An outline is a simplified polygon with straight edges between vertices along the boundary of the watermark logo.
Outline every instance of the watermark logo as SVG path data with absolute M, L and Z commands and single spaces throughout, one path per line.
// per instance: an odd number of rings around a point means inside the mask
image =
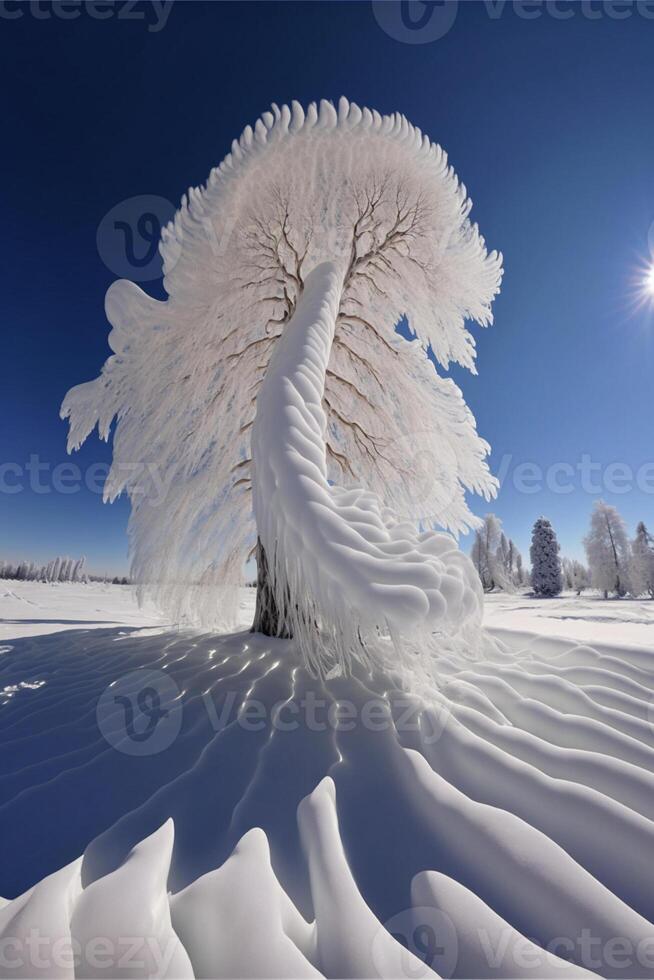
M 136 756 L 149 756 L 165 750 L 173 743 L 180 731 L 183 718 L 182 695 L 179 688 L 169 675 L 160 670 L 138 669 L 111 683 L 102 694 L 97 705 L 96 716 L 99 729 L 109 744 L 124 754 Z
M 101 21 L 112 19 L 123 22 L 144 22 L 149 33 L 157 33 L 165 27 L 173 7 L 173 0 L 144 0 L 140 3 L 135 0 L 29 0 L 0 0 L 0 19 L 14 21 L 29 16 L 37 21 L 48 21 L 52 20 L 75 21 L 81 17 L 87 17 L 93 20 Z
M 391 486 L 390 498 L 396 502 L 396 509 L 403 519 L 424 524 L 441 521 L 450 509 L 460 491 L 458 483 L 458 460 L 450 442 L 441 431 L 434 429 L 423 429 L 394 440 L 384 452 L 390 458 L 397 460 L 396 477 L 397 483 Z
M 458 959 L 458 942 L 456 930 L 451 918 L 438 908 L 417 906 L 399 913 L 386 922 L 373 941 L 372 956 L 380 975 L 391 975 L 408 980 L 419 980 L 433 972 L 446 980 L 452 976 Z M 396 948 L 397 961 L 389 964 L 388 932 L 399 942 Z
M 426 44 L 439 40 L 447 34 L 455 22 L 458 10 L 458 0 L 373 0 L 373 11 L 376 21 L 385 33 L 395 40 L 409 44 Z
M 107 268 L 119 277 L 141 282 L 157 279 L 162 276 L 162 262 L 159 252 L 162 228 L 173 218 L 176 209 L 172 203 L 165 198 L 154 195 L 138 195 L 117 203 L 104 217 L 98 226 L 96 242 L 99 255 Z
M 636 16 L 647 21 L 654 21 L 654 0 L 480 0 L 474 4 L 469 0 L 467 4 L 461 6 L 483 11 L 490 21 L 498 21 L 510 13 L 518 19 L 531 22 L 544 18 L 565 22 L 578 17 L 591 22 L 606 19 L 616 21 L 623 21 Z M 440 40 L 451 30 L 459 12 L 459 0 L 373 0 L 372 6 L 375 19 L 384 32 L 393 39 L 406 44 L 428 44 Z
M 104 495 L 110 471 L 112 476 L 112 493 L 127 488 L 132 499 L 140 497 L 147 506 L 157 507 L 165 502 L 174 478 L 174 473 L 161 467 L 154 461 L 137 462 L 117 461 L 111 466 L 103 462 L 92 463 L 84 468 L 69 460 L 54 465 L 40 458 L 39 454 L 31 454 L 28 460 L 22 463 L 10 461 L 0 463 L 0 494 L 14 495 L 26 491 L 40 495 L 58 494 L 69 495 L 78 493 L 85 489 L 94 494 Z

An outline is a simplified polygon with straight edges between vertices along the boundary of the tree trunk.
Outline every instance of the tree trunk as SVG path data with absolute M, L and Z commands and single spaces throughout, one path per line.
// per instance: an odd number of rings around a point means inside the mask
M 255 616 L 250 632 L 258 632 L 268 636 L 288 639 L 293 637 L 287 620 L 287 604 L 280 610 L 276 601 L 271 572 L 268 565 L 265 550 L 259 538 L 257 541 L 256 552 L 257 574 L 257 590 Z

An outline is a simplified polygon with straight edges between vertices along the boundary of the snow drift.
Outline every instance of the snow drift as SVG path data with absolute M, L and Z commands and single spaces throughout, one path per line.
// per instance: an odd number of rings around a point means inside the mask
M 11 641 L 0 659 L 0 685 L 44 682 L 18 691 L 0 711 L 0 816 L 3 847 L 0 893 L 17 897 L 0 909 L 1 947 L 10 958 L 33 927 L 47 941 L 76 937 L 84 952 L 74 975 L 97 976 L 95 938 L 132 938 L 148 966 L 115 968 L 117 976 L 422 976 L 427 969 L 446 978 L 556 977 L 590 973 L 625 978 L 654 976 L 654 908 L 650 870 L 654 844 L 654 739 L 651 706 L 654 678 L 651 650 L 604 648 L 506 632 L 484 660 L 475 663 L 453 650 L 441 657 L 441 686 L 424 699 L 401 689 L 387 670 L 355 668 L 352 674 L 318 681 L 307 672 L 295 643 L 245 633 L 223 636 L 178 633 L 153 636 L 101 629 Z M 173 685 L 184 718 L 177 738 L 146 756 L 129 755 L 102 736 L 124 721 L 120 702 L 110 719 L 95 714 L 101 695 L 130 679 L 132 696 L 154 671 Z M 22 975 L 39 976 L 30 962 Z M 1 975 L 21 975 L 2 966 Z

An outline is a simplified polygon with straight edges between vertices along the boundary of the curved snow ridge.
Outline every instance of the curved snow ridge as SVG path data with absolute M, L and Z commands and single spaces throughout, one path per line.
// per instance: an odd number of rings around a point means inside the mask
M 325 382 L 341 296 L 342 276 L 335 264 L 325 262 L 310 273 L 296 311 L 277 343 L 258 397 L 252 437 L 254 509 L 259 535 L 275 571 L 278 609 L 287 607 L 287 589 L 296 603 L 289 611 L 294 633 L 310 666 L 326 670 L 351 663 L 353 657 L 367 661 L 377 629 L 387 630 L 393 638 L 416 636 L 438 630 L 446 635 L 481 623 L 484 596 L 474 567 L 449 535 L 430 531 L 420 532 L 412 523 L 402 521 L 370 491 L 329 485 L 325 444 L 327 421 L 323 405 Z M 316 636 L 315 623 L 319 624 L 323 637 Z
M 486 976 L 495 956 L 501 977 L 584 977 L 592 974 L 542 949 L 523 936 L 465 888 L 444 875 L 428 871 L 413 878 L 411 907 L 387 924 L 396 930 L 394 934 L 375 916 L 360 894 L 346 859 L 340 835 L 334 782 L 327 776 L 298 807 L 298 825 L 307 860 L 315 919 L 309 923 L 284 891 L 273 869 L 267 835 L 258 827 L 246 832 L 222 866 L 204 875 L 173 896 L 166 889 L 174 838 L 174 825 L 171 819 L 138 844 L 119 868 L 82 889 L 80 858 L 0 909 L 0 944 L 12 949 L 13 957 L 9 971 L 0 967 L 0 976 L 29 976 L 67 979 L 99 977 L 202 978 L 259 977 L 284 978 L 417 978 L 441 976 L 432 966 L 443 963 L 446 977 L 458 966 L 457 976 Z M 38 953 L 34 953 L 33 937 L 39 938 Z
M 654 977 L 654 906 L 650 872 L 654 848 L 654 752 L 642 730 L 626 733 L 626 708 L 596 712 L 597 668 L 609 662 L 590 647 L 506 639 L 475 665 L 455 649 L 443 651 L 440 688 L 421 697 L 405 692 L 386 669 L 356 667 L 351 675 L 317 679 L 308 673 L 296 643 L 247 634 L 220 637 L 190 633 L 141 638 L 104 630 L 41 638 L 17 642 L 0 666 L 2 685 L 33 672 L 46 677 L 46 686 L 15 698 L 0 710 L 0 833 L 3 844 L 0 891 L 15 896 L 40 877 L 42 882 L 0 910 L 0 940 L 27 934 L 38 919 L 45 937 L 77 936 L 87 951 L 76 976 L 114 975 L 93 966 L 95 936 L 135 936 L 152 940 L 140 949 L 153 976 L 265 976 L 415 976 L 387 937 L 399 937 L 435 974 L 457 978 L 550 977 L 589 970 L 607 977 Z M 93 716 L 100 696 L 125 673 L 137 692 L 139 670 L 167 677 L 180 693 L 184 724 L 169 747 L 136 759 L 106 743 Z M 629 657 L 612 650 L 601 696 L 633 691 Z M 654 685 L 643 672 L 632 718 L 637 721 Z M 266 973 L 263 947 L 274 956 Z M 117 706 L 111 732 L 123 717 Z
M 431 977 L 438 976 L 387 932 L 360 896 L 344 855 L 336 816 L 334 783 L 327 777 L 301 805 L 297 818 L 307 854 L 316 919 L 307 923 L 283 889 L 273 871 L 267 837 L 258 827 L 245 834 L 223 866 L 201 877 L 173 896 L 166 889 L 174 838 L 172 819 L 135 847 L 120 868 L 81 889 L 81 858 L 0 908 L 0 945 L 12 948 L 12 963 L 0 965 L 0 975 L 58 978 L 123 977 L 179 978 L 256 977 Z M 34 935 L 39 937 L 38 953 L 31 946 Z

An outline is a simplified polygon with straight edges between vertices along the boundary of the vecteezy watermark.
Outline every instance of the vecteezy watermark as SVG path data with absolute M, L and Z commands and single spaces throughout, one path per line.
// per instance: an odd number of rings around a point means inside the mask
M 654 494 L 654 461 L 645 461 L 636 468 L 626 463 L 615 461 L 607 464 L 594 461 L 589 454 L 583 454 L 574 462 L 557 461 L 545 466 L 532 461 L 515 462 L 512 454 L 503 454 L 496 473 L 501 489 L 509 483 L 519 494 L 534 495 L 546 490 L 552 493 L 565 495 L 580 491 L 595 496 L 602 493 L 622 495 L 638 490 L 642 494 Z
M 72 21 L 84 16 L 100 21 L 112 18 L 118 21 L 129 22 L 145 22 L 150 33 L 157 33 L 165 27 L 171 12 L 174 0 L 28 0 L 0 0 L 0 19 L 15 20 L 28 16 L 39 21 L 47 21 L 52 19 Z
M 287 733 L 302 729 L 315 733 L 333 732 L 338 733 L 349 733 L 361 728 L 371 732 L 395 731 L 398 735 L 419 734 L 423 746 L 432 745 L 440 739 L 450 718 L 450 709 L 447 703 L 430 705 L 430 711 L 425 711 L 422 703 L 414 697 L 400 695 L 393 698 L 392 704 L 384 697 L 371 697 L 360 704 L 345 698 L 332 699 L 318 696 L 311 690 L 300 698 L 280 701 L 271 705 L 252 697 L 241 700 L 237 692 L 231 691 L 216 705 L 209 691 L 203 694 L 203 700 L 213 729 L 219 731 L 234 723 L 244 730 L 257 733 L 267 729 Z
M 165 976 L 180 945 L 176 936 L 170 936 L 164 945 L 159 937 L 127 936 L 112 937 L 96 936 L 81 942 L 68 933 L 57 936 L 46 934 L 35 926 L 18 935 L 3 935 L 0 939 L 0 968 L 3 976 L 70 976 L 82 966 L 82 975 L 90 975 L 84 971 L 91 969 L 94 975 L 111 977 L 118 976 Z
M 133 462 L 115 461 L 112 465 L 98 461 L 83 468 L 71 460 L 53 464 L 34 453 L 24 462 L 8 461 L 0 462 L 0 494 L 12 496 L 27 491 L 39 495 L 73 495 L 84 490 L 100 495 L 105 493 L 107 479 L 111 469 L 112 485 L 128 488 L 131 497 L 142 497 L 147 506 L 158 507 L 165 502 L 173 484 L 174 473 L 159 466 L 156 461 Z M 654 495 L 654 461 L 644 461 L 637 466 L 617 461 L 606 463 L 595 460 L 588 454 L 583 454 L 575 461 L 558 461 L 545 465 L 532 461 L 519 460 L 511 454 L 503 454 L 495 471 L 501 489 L 510 485 L 517 493 L 531 496 L 545 491 L 565 495 L 580 491 L 592 496 L 604 494 L 624 495 L 636 490 L 645 495 Z M 458 480 L 456 459 L 449 443 L 440 441 L 437 449 L 421 443 L 417 449 L 415 437 L 409 437 L 393 444 L 399 464 L 396 469 L 397 485 L 388 482 L 388 499 L 395 502 L 397 512 L 406 520 L 442 523 L 444 515 L 461 490 Z
M 519 19 L 531 21 L 546 17 L 559 21 L 566 21 L 579 17 L 589 21 L 605 19 L 621 21 L 637 15 L 645 20 L 654 21 L 654 0 L 477 0 L 475 7 L 483 9 L 490 20 L 498 20 L 510 12 Z M 372 6 L 375 19 L 384 32 L 395 40 L 409 44 L 427 44 L 439 40 L 449 32 L 455 23 L 460 7 L 459 0 L 373 0 Z
M 597 935 L 589 928 L 581 928 L 577 934 L 553 935 L 540 945 L 524 936 L 507 924 L 490 930 L 481 923 L 472 926 L 466 925 L 466 964 L 459 964 L 459 949 L 457 929 L 451 917 L 435 905 L 416 905 L 393 916 L 375 933 L 372 943 L 372 955 L 379 972 L 393 970 L 391 975 L 408 980 L 420 980 L 426 973 L 427 967 L 446 979 L 451 977 L 456 968 L 471 970 L 470 958 L 481 966 L 480 972 L 465 975 L 479 975 L 553 977 L 569 973 L 571 964 L 602 975 L 614 975 L 616 970 L 626 978 L 651 974 L 654 964 L 654 935 L 637 940 L 619 935 Z M 394 951 L 388 941 L 389 933 L 402 945 Z
M 168 199 L 157 195 L 146 194 L 132 197 L 119 202 L 110 209 L 101 220 L 96 233 L 96 246 L 101 259 L 108 269 L 120 277 L 141 282 L 153 280 L 162 277 L 163 266 L 160 250 L 162 231 L 175 216 L 177 209 Z M 198 245 L 202 237 L 212 256 L 220 260 L 233 245 L 234 236 L 238 231 L 235 211 L 225 220 L 222 216 L 202 217 L 194 231 L 194 239 Z M 170 248 L 166 256 L 166 272 L 170 272 L 180 254 L 173 256 Z M 188 206 L 188 201 L 183 199 L 182 207 Z
M 407 44 L 419 44 L 432 43 L 447 34 L 455 22 L 458 10 L 458 0 L 373 0 L 372 6 L 375 18 L 380 26 L 390 37 Z
M 131 497 L 143 497 L 148 506 L 156 507 L 165 502 L 174 474 L 162 472 L 155 462 L 135 463 L 115 462 L 112 467 L 106 463 L 93 463 L 83 469 L 71 460 L 53 465 L 41 459 L 38 454 L 31 454 L 27 462 L 0 462 L 0 494 L 13 495 L 26 491 L 41 495 L 55 494 L 72 495 L 84 490 L 103 496 L 107 478 L 111 469 L 114 484 L 128 486 Z
M 173 218 L 176 209 L 172 203 L 165 198 L 154 195 L 139 195 L 122 201 L 111 208 L 98 225 L 96 243 L 99 255 L 107 268 L 119 277 L 143 282 L 160 278 L 162 274 L 162 264 L 159 248 L 162 229 Z
M 124 754 L 135 756 L 148 756 L 160 753 L 172 745 L 180 731 L 183 718 L 182 692 L 166 671 L 142 668 L 131 672 L 111 683 L 104 691 L 98 701 L 96 712 L 98 727 L 109 744 Z
M 555 976 L 557 969 L 568 972 L 571 962 L 590 971 L 605 975 L 617 970 L 625 977 L 649 975 L 654 967 L 654 936 L 646 936 L 639 941 L 623 936 L 597 935 L 589 928 L 581 928 L 578 934 L 553 936 L 541 946 L 514 932 L 508 927 L 497 932 L 481 928 L 476 929 L 479 950 L 490 969 L 495 972 L 509 964 L 518 971 L 525 971 L 525 975 L 540 976 L 542 968 L 547 967 L 547 976 Z
M 399 693 L 391 698 L 381 696 L 368 698 L 360 703 L 343 698 L 323 697 L 310 690 L 301 697 L 268 703 L 233 689 L 215 700 L 211 689 L 202 692 L 201 701 L 211 728 L 217 733 L 235 725 L 246 732 L 257 733 L 264 731 L 288 733 L 302 729 L 314 733 L 349 733 L 359 728 L 372 732 L 393 731 L 401 738 L 410 734 L 412 743 L 417 738 L 424 747 L 433 746 L 442 736 L 452 715 L 448 702 L 430 704 L 428 710 L 420 699 Z M 169 674 L 162 670 L 141 668 L 113 681 L 103 692 L 98 701 L 96 712 L 97 723 L 101 733 L 113 748 L 126 754 L 142 756 L 156 754 L 171 746 L 181 730 L 184 694 Z
M 417 980 L 434 972 L 442 978 L 451 978 L 456 966 L 458 957 L 458 937 L 453 921 L 448 914 L 432 906 L 416 906 L 392 916 L 375 935 L 372 948 L 372 956 L 381 976 L 388 975 L 409 980 Z M 389 946 L 388 939 L 389 934 L 398 941 L 395 947 Z M 394 956 L 396 960 L 389 963 L 389 958 Z
M 459 463 L 451 444 L 440 429 L 412 430 L 410 435 L 401 437 L 384 447 L 384 453 L 398 462 L 388 483 L 389 499 L 403 519 L 419 523 L 442 522 L 456 499 L 461 493 L 458 477 Z

